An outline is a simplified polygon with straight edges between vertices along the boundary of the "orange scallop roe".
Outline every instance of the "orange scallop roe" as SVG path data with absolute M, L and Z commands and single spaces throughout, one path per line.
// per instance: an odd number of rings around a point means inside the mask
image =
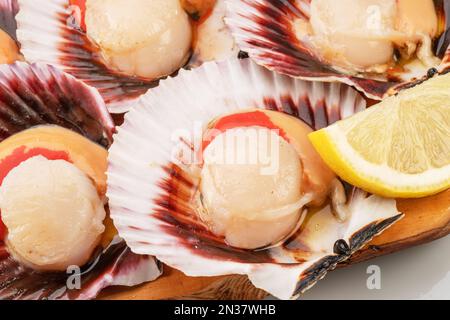
M 182 6 L 185 10 L 187 12 L 192 16 L 196 15 L 199 19 L 208 15 L 213 9 L 216 3 L 216 0 L 180 0 Z
M 0 29 L 0 64 L 10 64 L 18 60 L 23 60 L 23 59 L 19 51 L 17 44 L 7 33 Z

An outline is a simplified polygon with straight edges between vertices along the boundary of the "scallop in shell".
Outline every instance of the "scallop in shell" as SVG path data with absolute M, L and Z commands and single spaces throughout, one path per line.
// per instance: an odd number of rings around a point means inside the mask
M 54 0 L 42 2 L 27 0 L 18 0 L 20 11 L 16 17 L 18 25 L 17 35 L 25 58 L 28 62 L 42 62 L 55 65 L 79 79 L 98 89 L 105 101 L 110 112 L 115 113 L 126 112 L 134 101 L 149 89 L 157 86 L 160 79 L 175 74 L 180 68 L 200 64 L 207 59 L 227 57 L 236 53 L 234 47 L 220 45 L 216 38 L 231 38 L 223 22 L 224 11 L 222 3 L 220 13 L 209 14 L 215 1 L 195 1 L 165 0 L 150 1 L 138 0 L 129 1 L 121 0 L 108 1 L 100 0 Z M 182 7 L 181 3 L 191 3 L 189 15 Z M 195 8 L 202 8 L 202 17 Z M 204 3 L 209 5 L 198 7 Z
M 226 22 L 241 49 L 246 52 L 258 63 L 272 70 L 301 79 L 327 81 L 339 81 L 353 86 L 366 94 L 369 98 L 380 99 L 427 77 L 429 73 L 448 72 L 450 55 L 448 30 L 450 6 L 449 1 L 393 1 L 366 0 L 362 1 L 298 0 L 247 0 L 239 1 L 227 0 L 228 8 Z M 350 20 L 345 13 L 349 10 L 355 13 Z
M 100 240 L 81 239 L 75 243 L 66 243 L 76 250 L 84 248 L 91 243 L 97 246 L 90 257 L 74 256 L 72 260 L 63 260 L 53 252 L 47 256 L 42 254 L 41 248 L 62 247 L 32 230 L 33 226 L 41 228 L 42 224 L 34 224 L 37 220 L 28 214 L 43 203 L 34 197 L 33 209 L 20 216 L 16 214 L 26 202 L 20 200 L 28 194 L 35 195 L 38 188 L 22 189 L 27 180 L 36 181 L 41 175 L 23 176 L 37 164 L 50 163 L 66 166 L 60 172 L 67 173 L 66 167 L 75 173 L 75 181 L 84 176 L 83 183 L 96 186 L 98 191 L 79 190 L 75 193 L 91 195 L 106 191 L 104 172 L 106 168 L 106 149 L 111 144 L 114 125 L 102 99 L 97 91 L 50 65 L 18 63 L 0 66 L 1 83 L 0 90 L 0 169 L 2 182 L 0 187 L 2 211 L 0 221 L 0 299 L 91 299 L 96 297 L 103 288 L 115 285 L 131 286 L 155 279 L 161 274 L 160 266 L 152 257 L 134 255 L 118 235 L 109 218 L 105 219 L 99 231 L 104 230 Z M 64 265 L 56 264 L 83 261 L 87 259 L 87 263 L 67 274 Z M 59 222 L 45 225 L 47 236 L 58 234 Z M 23 249 L 33 245 L 28 238 L 38 239 L 39 245 L 24 253 Z M 79 283 L 70 281 L 70 276 L 79 272 Z M 101 198 L 99 203 L 104 214 L 109 210 Z M 71 222 L 83 226 L 81 220 L 88 221 L 83 216 Z M 37 219 L 47 222 L 48 212 Z M 88 156 L 78 153 L 79 149 L 89 152 Z M 12 192 L 18 185 L 22 187 L 21 192 Z M 77 176 L 80 167 L 87 170 Z M 24 220 L 34 223 L 21 226 Z M 60 215 L 67 217 L 67 212 L 59 211 Z M 24 234 L 22 230 L 29 230 L 30 234 Z
M 214 6 L 204 19 L 199 21 L 196 31 L 196 38 L 193 47 L 193 53 L 188 65 L 191 67 L 197 67 L 206 61 L 219 61 L 238 56 L 239 50 L 228 28 L 225 24 L 226 7 L 225 0 L 200 0 L 199 2 L 206 2 L 214 3 Z
M 346 194 L 339 187 L 336 193 L 342 196 L 327 195 L 337 201 L 305 206 L 317 196 L 307 199 L 296 190 L 298 181 L 292 178 L 297 176 L 299 168 L 293 148 L 298 141 L 286 144 L 297 133 L 301 140 L 303 130 L 319 129 L 366 108 L 365 100 L 353 89 L 344 85 L 306 82 L 277 74 L 246 60 L 231 59 L 220 63 L 209 62 L 191 71 L 181 71 L 178 77 L 162 81 L 159 87 L 144 95 L 130 112 L 126 114 L 124 124 L 119 128 L 110 151 L 108 174 L 108 197 L 110 201 L 111 215 L 120 234 L 135 253 L 153 255 L 161 261 L 191 276 L 212 276 L 232 274 L 247 274 L 254 285 L 282 299 L 295 298 L 316 283 L 329 271 L 403 216 L 396 209 L 395 200 L 380 198 L 349 187 Z M 210 177 L 218 177 L 217 172 L 225 179 L 215 182 L 231 181 L 227 199 L 237 200 L 244 196 L 232 192 L 238 190 L 245 192 L 245 206 L 264 211 L 262 215 L 257 212 L 238 212 L 238 224 L 227 218 L 229 212 L 241 209 L 238 203 L 228 201 L 228 210 L 220 211 L 220 201 L 208 202 L 216 206 L 204 212 L 205 202 L 215 192 L 205 193 L 203 188 L 215 188 L 211 184 L 199 177 L 198 170 L 208 161 L 206 157 L 199 160 L 198 155 L 216 149 L 204 144 L 205 128 L 214 128 L 218 134 L 235 122 L 234 115 L 238 115 L 238 126 L 263 130 L 280 120 L 284 123 L 275 138 L 281 144 L 280 159 L 287 159 L 275 184 L 269 179 L 258 177 L 262 183 L 254 186 L 253 194 L 246 175 L 251 172 L 232 167 L 224 174 L 212 168 Z M 267 196 L 281 206 L 267 210 L 258 206 L 269 201 L 252 201 Z M 335 213 L 336 204 L 341 205 L 346 215 L 340 216 Z M 302 174 L 315 171 L 303 161 Z M 240 227 L 243 221 L 250 222 L 244 233 Z M 241 185 L 240 189 L 231 188 L 235 182 Z M 225 224 L 225 233 L 216 222 Z M 246 234 L 256 236 L 247 242 Z M 276 197 L 267 186 L 280 194 Z M 328 177 L 318 181 L 335 181 Z M 300 148 L 302 156 L 308 147 Z M 270 239 L 260 236 L 266 232 Z M 292 127 L 286 124 L 285 120 L 291 121 Z M 269 112 L 271 121 L 266 122 Z M 273 222 L 268 229 L 267 221 Z M 262 118 L 255 124 L 255 118 Z

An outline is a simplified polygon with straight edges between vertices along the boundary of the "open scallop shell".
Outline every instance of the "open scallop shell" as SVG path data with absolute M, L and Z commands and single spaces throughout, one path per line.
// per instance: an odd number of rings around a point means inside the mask
M 17 36 L 21 46 L 21 50 L 27 62 L 41 62 L 54 65 L 71 74 L 77 78 L 98 89 L 111 113 L 120 113 L 128 111 L 138 98 L 148 90 L 158 85 L 159 80 L 150 80 L 126 75 L 110 69 L 102 59 L 97 47 L 78 26 L 73 14 L 76 8 L 69 6 L 69 0 L 49 0 L 45 1 L 25 0 L 18 0 L 20 10 L 16 17 L 18 27 Z M 224 15 L 223 4 L 221 4 L 220 11 L 216 10 L 201 26 L 197 36 L 202 38 L 194 46 L 193 58 L 187 67 L 200 65 L 205 59 L 221 59 L 237 53 L 234 43 L 227 31 L 223 21 Z M 222 44 L 226 40 L 230 45 Z
M 143 96 L 136 107 L 126 114 L 124 124 L 120 127 L 110 150 L 108 174 L 108 196 L 110 200 L 111 215 L 120 234 L 135 253 L 154 255 L 161 261 L 191 276 L 212 276 L 232 274 L 247 274 L 253 284 L 280 298 L 285 299 L 296 297 L 313 285 L 338 263 L 343 261 L 378 234 L 401 218 L 401 214 L 397 211 L 395 201 L 367 195 L 362 191 L 349 188 L 349 204 L 350 218 L 344 223 L 339 223 L 332 214 L 329 205 L 313 215 L 310 211 L 301 231 L 281 246 L 259 251 L 240 250 L 227 246 L 222 239 L 211 233 L 198 217 L 191 201 L 191 197 L 196 188 L 196 183 L 183 164 L 197 152 L 194 141 L 201 141 L 202 133 L 197 131 L 216 117 L 248 108 L 263 108 L 285 112 L 300 118 L 317 130 L 365 108 L 365 100 L 354 90 L 344 85 L 306 82 L 277 74 L 256 65 L 249 60 L 237 60 L 233 59 L 219 63 L 210 62 L 192 71 L 182 71 L 177 77 L 162 81 L 159 87 Z
M 77 78 L 98 89 L 106 103 L 110 112 L 119 113 L 127 111 L 130 103 L 150 88 L 157 85 L 157 81 L 147 81 L 137 78 L 123 75 L 108 68 L 101 58 L 96 47 L 88 38 L 85 33 L 80 31 L 72 14 L 74 9 L 70 7 L 68 0 L 50 0 L 46 1 L 18 0 L 19 12 L 16 17 L 18 29 L 17 34 L 18 40 L 21 45 L 21 50 L 27 62 L 40 62 L 54 65 Z
M 20 62 L 10 65 L 0 65 L 0 142 L 16 133 L 37 125 L 52 124 L 73 130 L 106 147 L 111 144 L 114 125 L 98 92 L 67 74 L 58 71 L 55 67 L 41 64 L 30 65 Z M 81 271 L 81 289 L 70 289 L 65 285 L 70 275 L 63 273 L 39 273 L 20 265 L 9 256 L 4 243 L 0 239 L 0 299 L 92 299 L 104 288 L 113 285 L 122 285 L 131 286 L 155 279 L 161 274 L 160 267 L 152 257 L 134 255 L 122 239 L 116 237 L 107 248 L 100 252 L 96 258 Z
M 352 86 L 365 93 L 367 97 L 378 100 L 395 93 L 402 88 L 410 86 L 427 77 L 428 70 L 418 65 L 407 72 L 396 75 L 395 79 L 384 77 L 377 79 L 368 78 L 367 75 L 353 76 L 340 72 L 327 62 L 323 61 L 311 48 L 311 45 L 304 40 L 298 39 L 293 31 L 292 24 L 295 19 L 309 20 L 310 0 L 226 0 L 227 6 L 227 14 L 226 23 L 230 28 L 235 39 L 241 50 L 246 51 L 254 61 L 274 71 L 300 79 L 331 82 L 336 81 L 342 82 Z M 450 1 L 435 0 L 440 20 L 445 22 L 446 30 L 436 42 L 435 54 L 443 60 L 438 68 L 438 72 L 445 73 L 450 69 L 450 52 L 448 48 L 450 41 L 449 27 L 450 23 Z

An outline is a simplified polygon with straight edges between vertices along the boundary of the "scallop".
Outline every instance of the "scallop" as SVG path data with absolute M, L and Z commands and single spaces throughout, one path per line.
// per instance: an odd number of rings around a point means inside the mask
M 228 7 L 226 20 L 240 49 L 246 52 L 258 63 L 268 68 L 293 77 L 309 80 L 330 81 L 339 81 L 353 86 L 373 99 L 381 99 L 428 77 L 428 73 L 446 72 L 448 68 L 448 15 L 450 8 L 446 1 L 420 0 L 409 1 L 353 0 L 334 1 L 328 0 L 300 0 L 293 2 L 279 0 L 273 1 L 263 0 L 261 1 L 227 1 Z M 354 12 L 349 19 L 348 11 Z
M 390 37 L 395 32 L 396 0 L 382 1 L 370 0 L 356 1 L 348 0 L 340 1 L 312 0 L 309 25 L 303 26 L 304 20 L 298 20 L 294 22 L 297 38 L 301 39 L 310 36 L 313 44 L 326 60 L 348 69 L 366 72 L 385 72 L 387 68 L 392 62 L 394 54 L 394 45 Z M 352 19 L 344 13 L 352 11 Z M 310 32 L 305 33 L 303 28 L 311 28 Z M 369 49 L 371 54 L 366 54 Z
M 188 16 L 181 6 L 179 0 L 156 0 L 152 1 L 140 0 L 86 0 L 85 22 L 87 34 L 99 47 L 106 62 L 115 69 L 126 74 L 145 78 L 154 79 L 169 75 L 176 71 L 185 64 L 190 54 L 192 29 Z
M 0 142 L 0 254 L 0 299 L 94 299 L 103 288 L 112 285 L 123 285 L 130 286 L 155 279 L 161 274 L 160 266 L 151 257 L 134 255 L 117 234 L 108 213 L 105 196 L 106 186 L 107 147 L 111 144 L 114 124 L 98 91 L 49 65 L 18 62 L 10 65 L 4 64 L 0 66 L 2 85 L 0 89 L 0 108 L 2 112 Z M 80 289 L 67 286 L 68 273 L 83 272 Z
M 69 266 L 83 266 L 91 259 L 93 252 L 98 246 L 105 228 L 103 224 L 106 214 L 103 201 L 97 192 L 96 188 L 86 174 L 65 160 L 49 160 L 42 156 L 35 156 L 23 162 L 11 170 L 4 179 L 0 188 L 0 205 L 3 223 L 8 231 L 6 242 L 7 247 L 12 256 L 18 261 L 36 270 L 49 271 L 66 271 Z
M 201 195 L 205 213 L 204 220 L 211 225 L 214 232 L 225 237 L 226 243 L 234 247 L 249 249 L 257 249 L 280 241 L 293 231 L 301 217 L 303 203 L 307 201 L 301 193 L 301 181 L 302 169 L 300 160 L 294 148 L 276 134 L 268 129 L 259 127 L 229 129 L 214 139 L 204 152 L 204 165 L 201 172 Z M 257 156 L 263 152 L 270 156 L 273 153 L 278 155 L 273 157 L 278 163 L 265 162 L 263 157 Z M 237 157 L 226 160 L 227 154 Z
M 124 124 L 119 129 L 109 153 L 108 192 L 111 214 L 120 234 L 135 253 L 151 255 L 190 276 L 215 276 L 233 274 L 246 274 L 254 285 L 279 298 L 285 299 L 296 298 L 352 254 L 403 216 L 397 209 L 395 201 L 368 194 L 353 188 L 345 188 L 315 152 L 306 138 L 306 134 L 366 108 L 366 101 L 351 88 L 343 85 L 306 82 L 277 74 L 256 65 L 249 59 L 232 59 L 222 62 L 210 62 L 190 71 L 181 71 L 177 77 L 168 79 L 148 94 L 126 115 Z
M 203 150 L 203 161 L 200 177 L 200 192 L 202 217 L 216 234 L 224 236 L 226 242 L 231 246 L 246 249 L 256 249 L 274 245 L 291 235 L 300 227 L 303 210 L 309 206 L 320 207 L 329 196 L 346 197 L 334 191 L 336 176 L 326 165 L 315 151 L 306 136 L 313 131 L 308 126 L 298 119 L 279 112 L 264 110 L 251 110 L 237 113 L 219 118 L 206 132 L 207 143 Z M 211 130 L 220 134 L 210 134 Z
M 224 22 L 225 9 L 223 0 L 218 1 L 215 7 L 215 1 L 167 0 L 148 1 L 140 0 L 127 1 L 123 0 L 51 0 L 40 3 L 30 0 L 18 0 L 19 11 L 16 17 L 18 27 L 17 36 L 25 61 L 51 64 L 98 89 L 111 113 L 122 113 L 128 111 L 140 96 L 158 85 L 160 79 L 170 76 L 175 76 L 179 69 L 195 67 L 211 59 L 221 59 L 237 54 L 237 49 L 229 31 Z
M 311 31 L 305 33 L 303 27 L 296 29 L 296 36 L 300 39 L 309 37 L 312 44 L 326 61 L 354 73 L 386 73 L 398 63 L 403 63 L 395 59 L 407 62 L 416 56 L 426 69 L 439 65 L 440 60 L 432 54 L 432 40 L 437 36 L 438 22 L 437 14 L 432 0 L 424 1 L 387 1 L 367 0 L 361 1 L 345 0 L 340 2 L 324 0 L 312 0 L 311 5 L 309 27 Z M 304 20 L 299 19 L 294 22 L 294 26 L 305 24 Z M 350 11 L 354 12 L 353 18 L 349 19 L 345 13 Z M 395 57 L 395 50 L 399 51 L 399 56 Z M 371 54 L 367 54 L 368 49 Z

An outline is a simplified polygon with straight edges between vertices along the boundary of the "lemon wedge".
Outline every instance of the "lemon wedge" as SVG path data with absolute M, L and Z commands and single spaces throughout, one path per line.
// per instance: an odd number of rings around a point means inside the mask
M 369 192 L 387 197 L 416 198 L 435 194 L 450 187 L 450 74 L 433 78 L 413 88 L 405 90 L 362 112 L 309 135 L 309 139 L 326 163 L 344 180 Z

